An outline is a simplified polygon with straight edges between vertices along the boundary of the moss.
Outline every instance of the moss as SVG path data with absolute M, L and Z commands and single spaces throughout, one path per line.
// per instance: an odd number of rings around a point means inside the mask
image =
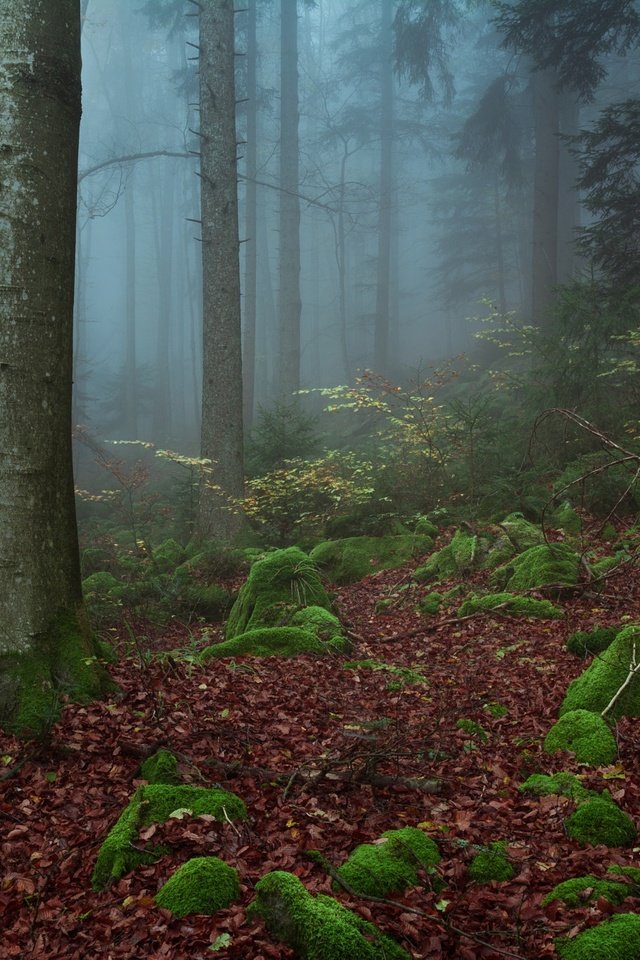
M 584 787 L 579 779 L 573 774 L 565 772 L 559 772 L 553 775 L 539 774 L 532 774 L 519 788 L 522 792 L 530 792 L 538 796 L 555 795 L 566 796 L 577 802 L 581 802 L 597 795 Z
M 84 595 L 87 600 L 100 599 L 108 598 L 112 594 L 114 590 L 120 587 L 120 582 L 110 573 L 102 571 L 94 573 L 83 580 L 82 586 Z
M 592 562 L 589 564 L 593 577 L 597 579 L 601 578 L 620 565 L 620 564 L 624 559 L 624 555 L 615 555 L 613 556 L 607 556 Z
M 631 894 L 633 889 L 630 885 L 610 880 L 600 880 L 592 875 L 587 875 L 562 882 L 552 889 L 542 900 L 542 907 L 556 900 L 563 901 L 568 907 L 577 907 L 582 906 L 594 900 L 602 898 L 615 905 L 621 904 L 627 896 Z
M 89 628 L 84 610 L 81 606 L 76 612 L 66 611 L 58 614 L 43 635 L 37 638 L 32 649 L 24 653 L 11 653 L 0 656 L 0 721 L 6 731 L 22 737 L 44 737 L 56 721 L 66 698 L 76 703 L 84 704 L 100 696 L 107 690 L 115 687 L 98 658 L 99 650 Z
M 304 654 L 323 655 L 340 650 L 342 643 L 338 643 L 336 637 L 331 643 L 325 643 L 310 632 L 297 627 L 279 627 L 254 629 L 228 640 L 207 647 L 201 651 L 200 658 L 203 663 L 213 658 L 247 656 L 279 656 L 290 657 Z M 349 642 L 344 640 L 344 648 L 349 649 Z
M 636 960 L 640 955 L 640 914 L 618 914 L 571 939 L 561 938 L 556 940 L 556 948 L 561 960 Z
M 569 836 L 581 843 L 592 845 L 604 844 L 609 847 L 625 846 L 635 841 L 637 833 L 634 823 L 612 800 L 604 796 L 588 799 L 565 821 L 565 827 Z
M 456 721 L 456 727 L 460 729 L 471 736 L 476 737 L 484 742 L 488 741 L 489 737 L 486 731 L 479 723 L 467 718 L 461 718 Z
M 314 634 L 317 639 L 340 651 L 348 651 L 351 645 L 345 636 L 342 626 L 338 618 L 331 612 L 320 606 L 308 606 L 297 611 L 291 618 L 291 626 L 300 628 Z
M 559 750 L 574 752 L 577 762 L 598 766 L 612 763 L 618 755 L 617 744 L 609 726 L 600 715 L 584 710 L 575 710 L 564 714 L 549 731 L 544 742 L 545 752 L 554 753 Z
M 431 874 L 440 857 L 436 843 L 417 828 L 407 827 L 382 833 L 383 842 L 359 845 L 353 850 L 348 859 L 338 870 L 339 876 L 359 895 L 384 897 L 393 892 L 400 892 L 419 883 L 418 870 L 422 869 Z
M 167 852 L 166 848 L 150 846 L 142 848 L 138 841 L 138 832 L 141 827 L 164 822 L 178 809 L 187 810 L 194 816 L 208 814 L 220 820 L 246 818 L 246 808 L 242 800 L 233 794 L 216 788 L 212 789 L 187 785 L 150 784 L 139 788 L 106 837 L 98 854 L 92 877 L 93 890 L 102 890 L 116 880 L 139 865 L 152 863 Z
M 483 705 L 483 709 L 493 717 L 499 719 L 509 714 L 509 710 L 505 705 L 494 700 Z
M 231 639 L 256 628 L 280 626 L 289 622 L 294 612 L 305 606 L 319 606 L 329 610 L 330 602 L 319 576 L 317 567 L 306 554 L 295 546 L 286 549 L 275 551 L 253 564 L 247 580 L 241 589 L 230 613 L 226 628 L 226 638 Z
M 436 615 L 439 611 L 444 598 L 442 593 L 436 592 L 431 592 L 422 599 L 418 604 L 418 609 L 421 614 L 426 615 Z
M 621 626 L 603 627 L 598 626 L 588 631 L 575 631 L 568 637 L 567 644 L 567 650 L 572 653 L 584 658 L 588 656 L 600 653 L 609 647 L 621 629 Z
M 493 881 L 503 882 L 512 879 L 514 873 L 514 869 L 506 853 L 507 846 L 506 841 L 495 841 L 488 846 L 484 848 L 472 859 L 468 870 L 470 879 L 478 883 L 483 884 Z
M 380 661 L 374 660 L 366 659 L 362 660 L 348 661 L 343 664 L 344 669 L 370 669 L 374 671 L 384 671 L 398 677 L 401 682 L 400 687 L 405 684 L 419 684 L 428 682 L 426 677 L 418 670 L 411 668 L 400 667 Z
M 579 516 L 574 509 L 568 502 L 564 502 L 553 514 L 553 522 L 559 527 L 569 534 L 580 534 L 582 527 L 582 522 Z
M 176 784 L 180 783 L 180 777 L 177 771 L 177 759 L 171 752 L 161 749 L 152 756 L 145 760 L 141 767 L 141 776 L 151 784 Z
M 179 545 L 175 540 L 170 538 L 165 541 L 154 550 L 152 554 L 153 564 L 158 571 L 164 573 L 172 573 L 178 566 L 184 562 L 186 554 L 184 548 Z
M 240 896 L 240 888 L 237 871 L 217 857 L 198 857 L 185 862 L 167 881 L 158 892 L 155 899 L 157 905 L 172 912 L 174 916 L 180 918 L 195 914 L 212 915 L 219 910 L 228 906 Z
M 340 540 L 326 541 L 317 545 L 311 552 L 310 557 L 318 566 L 323 574 L 332 582 L 340 585 L 351 583 L 379 570 L 396 568 L 416 556 L 427 553 L 433 546 L 432 537 L 423 535 L 406 534 L 399 536 L 375 537 L 352 537 Z
M 628 880 L 633 889 L 633 895 L 637 895 L 640 894 L 640 868 L 638 867 L 615 865 L 608 866 L 608 872 L 623 876 Z
M 547 600 L 540 600 L 529 597 L 516 595 L 506 592 L 483 595 L 471 594 L 458 610 L 458 616 L 461 617 L 480 612 L 489 612 L 496 609 L 509 616 L 543 619 L 558 619 L 564 616 L 562 609 Z
M 291 946 L 301 960 L 390 960 L 409 960 L 409 955 L 394 941 L 385 935 L 376 927 L 345 908 L 334 899 L 325 895 L 311 896 L 297 877 L 284 871 L 274 871 L 263 877 L 255 886 L 256 898 L 250 909 L 251 913 L 261 916 L 272 935 Z
M 426 517 L 420 515 L 416 520 L 414 528 L 414 533 L 434 539 L 438 536 L 439 531 L 437 526 L 430 520 Z
M 470 534 L 463 530 L 457 529 L 450 543 L 432 555 L 425 564 L 415 570 L 412 577 L 419 582 L 428 582 L 432 580 L 439 580 L 469 572 L 477 565 L 479 539 L 476 535 Z
M 504 589 L 514 592 L 525 592 L 532 589 L 540 589 L 553 586 L 565 587 L 577 585 L 580 566 L 580 556 L 564 543 L 550 545 L 544 544 L 532 547 L 515 557 L 511 562 L 496 569 L 491 576 L 492 583 L 501 585 Z
M 225 544 L 215 541 L 190 543 L 186 550 L 187 560 L 176 569 L 176 574 L 184 575 L 209 584 L 214 580 L 235 576 L 245 566 L 250 556 L 250 562 L 264 554 L 259 551 L 234 549 Z
M 222 587 L 216 584 L 204 585 L 192 581 L 187 583 L 183 581 L 179 586 L 176 592 L 176 602 L 181 609 L 189 614 L 199 616 L 209 621 L 222 620 L 232 605 L 232 595 Z
M 512 557 L 544 542 L 544 536 L 540 528 L 527 520 L 522 514 L 517 512 L 509 515 L 499 524 L 500 533 L 496 540 L 488 549 L 487 555 L 482 564 L 483 569 L 493 569 L 509 561 Z
M 560 709 L 560 715 L 579 709 L 600 713 L 607 707 L 611 700 L 627 679 L 629 672 L 629 667 L 635 648 L 636 656 L 640 656 L 640 626 L 632 625 L 621 630 L 608 648 L 598 656 L 584 672 L 571 683 Z M 640 674 L 636 674 L 633 680 L 624 691 L 607 716 L 612 720 L 618 719 L 622 716 L 640 717 Z

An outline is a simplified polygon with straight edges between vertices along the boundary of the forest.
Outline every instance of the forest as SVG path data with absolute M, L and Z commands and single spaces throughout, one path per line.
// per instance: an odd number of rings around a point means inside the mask
M 640 5 L 634 0 L 60 0 L 0 1 L 0 958 L 194 958 L 336 960 L 636 960 L 640 955 L 640 377 Z

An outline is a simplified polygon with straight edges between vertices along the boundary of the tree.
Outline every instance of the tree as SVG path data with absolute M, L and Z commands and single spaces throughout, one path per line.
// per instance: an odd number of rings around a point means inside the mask
M 81 107 L 80 82 L 80 8 L 77 0 L 15 0 L 0 7 L 0 141 L 3 146 L 3 189 L 0 194 L 0 259 L 2 282 L 0 305 L 0 629 L 0 719 L 10 728 L 22 733 L 42 733 L 55 718 L 64 693 L 83 700 L 100 693 L 102 678 L 82 601 L 73 486 L 71 446 L 71 403 L 74 261 L 78 138 Z
M 242 377 L 238 217 L 236 159 L 234 54 L 234 10 L 232 0 L 211 0 L 201 6 L 199 51 L 200 83 L 201 204 L 203 283 L 203 375 L 201 456 L 214 462 L 215 486 L 205 482 L 201 486 L 197 532 L 200 538 L 230 539 L 239 530 L 241 516 L 229 508 L 229 503 L 243 497 L 243 470 Z

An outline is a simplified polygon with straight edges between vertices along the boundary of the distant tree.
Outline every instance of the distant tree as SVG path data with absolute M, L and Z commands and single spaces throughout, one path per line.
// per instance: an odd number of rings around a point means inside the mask
M 21 733 L 42 734 L 55 719 L 64 695 L 84 700 L 101 692 L 101 677 L 82 601 L 71 459 L 71 402 L 74 260 L 78 138 L 81 106 L 80 85 L 80 6 L 77 0 L 16 0 L 0 5 L 0 137 L 3 147 L 3 182 L 12 186 L 0 192 L 0 273 L 3 279 L 0 312 L 0 721 Z
M 234 60 L 235 44 L 233 0 L 211 0 L 200 8 L 199 68 L 200 72 L 200 166 L 203 281 L 203 376 L 201 456 L 213 461 L 217 489 L 205 482 L 201 485 L 197 533 L 200 538 L 231 539 L 241 526 L 241 515 L 229 509 L 229 503 L 243 496 L 243 408 L 236 149 Z

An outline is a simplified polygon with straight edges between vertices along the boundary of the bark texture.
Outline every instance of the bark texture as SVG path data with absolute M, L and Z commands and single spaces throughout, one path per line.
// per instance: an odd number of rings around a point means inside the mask
M 234 60 L 234 13 L 232 0 L 211 0 L 202 4 L 200 18 L 200 103 L 202 256 L 203 260 L 203 382 L 201 452 L 203 457 L 214 461 L 213 480 L 219 489 L 208 482 L 201 485 L 198 533 L 199 538 L 231 539 L 241 527 L 241 514 L 229 504 L 243 495 L 243 452 L 240 290 L 236 154 Z
M 381 43 L 380 84 L 381 92 L 380 111 L 380 185 L 378 235 L 378 252 L 376 286 L 376 301 L 374 343 L 374 369 L 381 374 L 388 373 L 389 355 L 391 257 L 392 195 L 393 126 L 392 16 L 392 0 L 381 0 Z
M 0 415 L 0 721 L 20 731 L 38 732 L 54 719 L 62 691 L 87 696 L 100 692 L 100 678 L 96 667 L 86 661 L 94 652 L 82 607 L 72 471 L 71 422 L 72 352 L 77 151 L 80 114 L 80 10 L 77 0 L 5 0 L 0 5 Z

